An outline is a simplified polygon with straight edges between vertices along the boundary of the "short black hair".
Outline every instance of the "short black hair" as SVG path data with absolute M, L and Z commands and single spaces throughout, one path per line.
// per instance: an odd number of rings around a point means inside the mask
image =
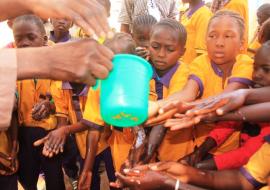
M 137 16 L 133 21 L 132 27 L 132 31 L 137 31 L 139 27 L 150 27 L 156 24 L 157 22 L 157 21 L 153 16 L 149 15 L 139 15 L 141 16 Z
M 167 19 L 163 19 L 157 23 L 156 23 L 152 29 L 151 34 L 151 36 L 156 27 L 163 26 L 164 26 L 168 27 L 177 32 L 179 37 L 179 41 L 180 45 L 184 47 L 186 44 L 187 36 L 187 32 L 184 26 L 180 23 L 174 19 L 166 18 Z
M 270 3 L 266 3 L 262 5 L 258 8 L 257 13 L 259 12 L 264 15 L 265 15 L 266 20 L 268 18 L 270 18 Z M 265 21 L 264 19 L 263 22 Z
M 18 23 L 23 22 L 27 22 L 31 23 L 35 25 L 39 28 L 41 33 L 43 34 L 41 35 L 46 35 L 46 31 L 44 26 L 43 23 L 42 19 L 35 15 L 31 14 L 27 15 L 23 15 L 15 18 L 13 22 L 13 27 Z

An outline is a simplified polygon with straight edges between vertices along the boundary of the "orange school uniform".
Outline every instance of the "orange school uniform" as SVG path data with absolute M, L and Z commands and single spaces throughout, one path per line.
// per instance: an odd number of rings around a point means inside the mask
M 189 129 L 184 129 L 176 131 L 167 131 L 165 136 L 158 150 L 158 159 L 162 161 L 176 161 L 193 151 L 192 129 L 188 128 Z M 189 75 L 189 68 L 187 64 L 183 63 L 178 63 L 168 71 L 164 76 L 160 77 L 154 71 L 154 78 L 150 81 L 151 91 L 157 94 L 157 99 L 162 99 L 182 89 L 186 83 Z
M 212 13 L 209 8 L 204 5 L 204 2 L 196 7 L 192 10 L 188 10 L 187 12 L 183 14 L 180 21 L 185 27 L 187 31 L 186 51 L 183 57 L 182 58 L 183 62 L 187 63 L 191 63 L 197 56 L 197 54 L 202 54 L 206 52 L 206 40 L 205 42 L 206 37 L 207 29 L 209 21 L 212 16 Z
M 248 41 L 249 25 L 249 17 L 248 0 L 230 0 L 228 3 L 227 2 L 223 8 L 224 9 L 231 10 L 236 12 L 240 14 L 243 18 L 245 23 L 246 31 L 245 29 L 244 42 L 244 49 L 243 53 L 245 53 L 247 49 L 248 45 Z
M 87 99 L 83 116 L 82 122 L 90 127 L 94 128 L 100 131 L 101 131 L 101 136 L 98 145 L 97 155 L 107 148 L 109 147 L 108 142 L 107 142 L 109 137 L 111 133 L 110 127 L 105 124 L 101 117 L 100 112 L 100 91 L 98 90 L 93 90 L 91 87 L 88 92 Z
M 73 124 L 78 122 L 78 121 L 74 107 L 72 101 L 72 97 L 73 95 L 72 86 L 67 82 L 56 81 L 52 83 L 51 87 L 51 91 L 52 95 L 55 105 L 56 109 L 56 113 L 55 116 L 58 117 L 62 117 L 67 118 L 70 124 Z M 86 142 L 87 136 L 88 130 L 81 132 L 75 134 L 76 142 L 81 156 L 84 160 L 86 153 Z M 83 114 L 84 111 L 88 93 L 89 87 L 85 86 L 85 87 L 80 94 L 78 94 L 80 109 Z
M 189 79 L 195 80 L 199 86 L 199 90 L 198 97 L 203 98 L 207 98 L 221 93 L 225 89 L 228 84 L 235 82 L 241 83 L 246 85 L 250 85 L 252 84 L 253 60 L 249 56 L 242 54 L 238 55 L 235 63 L 232 69 L 230 76 L 223 81 L 223 74 L 222 72 L 215 63 L 211 62 L 207 54 L 200 56 L 193 61 L 190 65 L 190 74 Z M 195 145 L 200 146 L 213 128 L 215 124 L 203 124 L 194 126 L 194 133 Z M 239 146 L 239 133 L 235 133 L 219 148 L 213 154 L 220 154 L 236 148 Z
M 55 128 L 57 123 L 56 119 L 54 115 L 50 115 L 49 118 L 41 120 L 42 121 L 37 121 L 32 118 L 32 110 L 33 106 L 39 102 L 42 98 L 46 97 L 46 95 L 51 94 L 50 89 L 51 84 L 52 80 L 45 80 L 37 79 L 36 82 L 32 79 L 33 80 L 25 80 L 19 81 L 17 82 L 18 100 L 18 116 L 20 125 L 24 127 L 38 127 L 42 128 L 46 130 L 51 130 Z

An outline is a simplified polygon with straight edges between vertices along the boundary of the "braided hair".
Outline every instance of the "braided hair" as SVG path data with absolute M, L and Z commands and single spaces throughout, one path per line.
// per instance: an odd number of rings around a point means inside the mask
M 181 46 L 185 46 L 187 38 L 187 33 L 185 27 L 180 23 L 174 19 L 166 18 L 167 19 L 162 19 L 161 21 L 154 25 L 154 27 L 152 29 L 151 34 L 152 34 L 156 27 L 163 26 L 169 27 L 170 28 L 178 33 L 179 39 L 179 44 L 180 42 Z
M 150 27 L 157 23 L 157 21 L 153 16 L 149 15 L 139 15 L 141 16 L 137 16 L 133 21 L 132 29 L 133 33 L 134 31 L 138 31 L 139 27 Z
M 236 23 L 239 27 L 240 39 L 243 40 L 245 32 L 245 23 L 243 17 L 238 13 L 234 11 L 228 10 L 219 10 L 221 11 L 217 11 L 210 20 L 208 26 L 208 31 L 209 29 L 210 24 L 211 26 L 212 21 L 218 18 L 225 17 L 231 17 Z

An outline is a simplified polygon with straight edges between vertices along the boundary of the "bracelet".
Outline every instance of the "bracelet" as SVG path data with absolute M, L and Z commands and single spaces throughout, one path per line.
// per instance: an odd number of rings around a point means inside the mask
M 175 190 L 179 190 L 180 186 L 180 182 L 181 181 L 177 180 L 175 186 Z
M 237 110 L 237 113 L 241 116 L 242 120 L 243 121 L 247 121 L 247 119 L 245 115 L 239 110 Z

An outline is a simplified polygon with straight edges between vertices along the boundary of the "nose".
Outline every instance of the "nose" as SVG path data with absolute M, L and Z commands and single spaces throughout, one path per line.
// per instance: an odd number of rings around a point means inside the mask
M 158 55 L 160 57 L 165 57 L 166 53 L 166 52 L 165 48 L 160 48 Z
M 224 38 L 220 36 L 220 37 L 217 38 L 216 42 L 216 46 L 219 47 L 224 47 Z

